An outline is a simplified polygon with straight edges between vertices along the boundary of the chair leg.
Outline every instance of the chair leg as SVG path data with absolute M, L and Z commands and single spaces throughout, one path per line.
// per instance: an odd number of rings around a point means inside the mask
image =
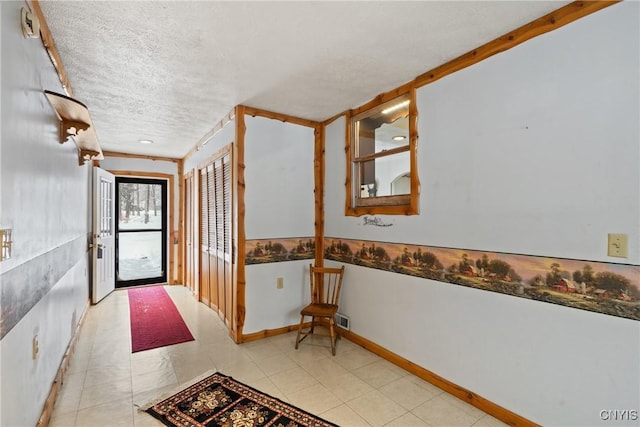
M 304 315 L 301 315 L 301 319 L 298 330 L 297 335 L 295 346 L 296 351 L 297 350 L 299 346 L 300 340 L 301 331 L 303 326 L 304 320 Z
M 334 328 L 334 321 L 335 320 L 331 319 L 329 320 L 330 336 L 332 352 L 332 355 L 335 356 L 336 352 L 336 336 Z

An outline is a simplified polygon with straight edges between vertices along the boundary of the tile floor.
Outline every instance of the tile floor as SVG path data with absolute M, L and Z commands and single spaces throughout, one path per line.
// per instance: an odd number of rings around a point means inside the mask
M 501 422 L 345 339 L 339 342 L 336 356 L 332 357 L 325 338 L 304 341 L 299 350 L 294 350 L 295 332 L 238 345 L 230 339 L 224 326 L 215 313 L 196 301 L 185 287 L 168 285 L 167 289 L 196 340 L 189 342 L 131 354 L 128 295 L 126 291 L 115 291 L 99 304 L 89 309 L 64 383 L 56 402 L 50 426 L 159 426 L 159 422 L 136 407 L 163 395 L 195 377 L 214 369 L 231 376 L 247 384 L 342 426 L 505 426 Z

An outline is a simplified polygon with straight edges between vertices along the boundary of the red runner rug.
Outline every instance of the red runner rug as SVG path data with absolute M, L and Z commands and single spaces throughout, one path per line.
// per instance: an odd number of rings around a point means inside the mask
M 128 290 L 132 344 L 132 353 L 146 350 L 195 340 L 170 297 L 162 286 L 155 286 Z

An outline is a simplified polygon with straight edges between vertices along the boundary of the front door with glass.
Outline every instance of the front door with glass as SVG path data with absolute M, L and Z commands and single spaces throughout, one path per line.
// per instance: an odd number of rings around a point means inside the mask
M 167 223 L 166 216 L 167 180 L 134 178 L 130 177 L 116 177 L 116 184 L 118 207 L 118 219 L 116 229 L 116 286 L 121 287 L 161 283 L 167 283 Z

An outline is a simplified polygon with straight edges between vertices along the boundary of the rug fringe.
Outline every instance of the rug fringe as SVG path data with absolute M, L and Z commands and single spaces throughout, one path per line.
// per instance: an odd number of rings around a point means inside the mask
M 164 393 L 158 397 L 142 405 L 138 405 L 134 403 L 134 407 L 137 407 L 138 412 L 146 412 L 150 408 L 154 406 L 160 402 L 193 385 L 218 372 L 215 368 L 211 370 L 207 371 L 200 375 L 191 379 L 188 381 Z

